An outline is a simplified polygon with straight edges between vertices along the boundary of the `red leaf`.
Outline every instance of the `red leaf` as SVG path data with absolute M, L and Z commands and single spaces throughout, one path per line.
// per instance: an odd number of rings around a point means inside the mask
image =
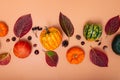
M 19 18 L 18 19 L 15 24 L 14 27 L 14 33 L 16 36 L 21 38 L 22 37 L 27 33 L 28 33 L 32 26 L 32 21 L 31 14 L 26 14 L 28 15 L 24 15 Z
M 58 56 L 56 52 L 54 51 L 46 51 L 46 56 L 45 56 L 47 64 L 52 67 L 56 67 L 58 62 Z
M 61 13 L 59 15 L 59 22 L 61 26 L 62 29 L 67 36 L 70 37 L 74 34 L 74 28 L 72 23 L 69 18 Z
M 118 30 L 120 26 L 120 20 L 119 16 L 114 16 L 116 17 L 111 18 L 107 23 L 105 27 L 105 31 L 107 35 L 111 35 L 118 31 Z
M 0 54 L 0 65 L 6 65 L 10 63 L 11 59 L 11 55 L 8 53 L 4 53 Z
M 103 52 L 97 49 L 92 48 L 90 51 L 90 56 L 89 54 L 91 62 L 96 65 L 102 67 L 107 67 L 108 65 L 108 59 L 107 55 Z

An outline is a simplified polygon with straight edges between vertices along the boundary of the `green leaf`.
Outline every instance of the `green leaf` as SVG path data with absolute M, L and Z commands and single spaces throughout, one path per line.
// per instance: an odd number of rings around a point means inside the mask
M 59 22 L 62 28 L 62 29 L 67 36 L 70 37 L 72 36 L 74 32 L 74 28 L 73 25 L 68 17 L 64 15 L 60 12 L 59 17 Z

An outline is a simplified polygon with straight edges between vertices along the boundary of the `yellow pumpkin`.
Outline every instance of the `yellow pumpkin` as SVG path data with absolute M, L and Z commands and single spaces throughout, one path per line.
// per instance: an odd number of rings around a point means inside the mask
M 61 43 L 62 39 L 62 35 L 60 31 L 58 31 L 60 30 L 54 27 L 48 27 L 50 28 L 45 27 L 47 28 L 43 30 L 40 35 L 40 41 L 43 47 L 48 50 L 53 50 L 57 48 L 57 46 L 58 48 Z

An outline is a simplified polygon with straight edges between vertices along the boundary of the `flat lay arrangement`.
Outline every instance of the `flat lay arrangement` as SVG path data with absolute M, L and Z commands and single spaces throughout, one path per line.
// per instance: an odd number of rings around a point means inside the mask
M 60 9 L 61 5 L 58 6 L 58 10 L 59 9 L 56 13 L 53 7 L 49 8 L 54 11 L 54 13 L 51 18 L 46 15 L 48 14 L 44 12 L 44 17 L 48 17 L 46 19 L 42 18 L 41 21 L 38 21 L 38 15 L 42 15 L 42 9 L 40 14 L 35 15 L 34 10 L 34 6 L 33 9 L 28 9 L 28 11 L 24 12 L 24 11 L 20 13 L 15 15 L 14 19 L 12 21 L 6 18 L 13 18 L 6 15 L 8 14 L 2 15 L 0 15 L 0 17 L 3 16 L 0 20 L 0 65 L 1 69 L 0 74 L 4 74 L 0 79 L 4 80 L 8 80 L 8 78 L 13 79 L 24 79 L 22 80 L 30 79 L 28 80 L 37 79 L 41 79 L 45 80 L 52 79 L 57 80 L 61 79 L 66 80 L 66 79 L 73 80 L 73 79 L 77 80 L 82 79 L 87 80 L 88 78 L 84 76 L 81 77 L 77 75 L 80 74 L 84 73 L 83 74 L 88 76 L 90 80 L 95 79 L 99 80 L 101 79 L 106 80 L 104 79 L 115 80 L 113 79 L 119 80 L 120 78 L 120 77 L 117 76 L 120 75 L 119 71 L 120 49 L 120 23 L 119 10 L 118 12 L 108 16 L 107 17 L 105 13 L 103 14 L 104 18 L 99 19 L 100 17 L 101 16 L 97 15 L 97 10 L 95 15 L 86 19 L 83 19 L 86 17 L 84 17 L 78 20 L 77 15 L 68 12 L 63 10 L 66 10 L 68 6 L 65 6 L 62 0 L 60 3 L 66 8 Z M 74 74 L 78 76 L 76 77 L 67 77 L 70 73 Z M 68 10 L 76 9 L 75 8 L 79 10 L 79 8 L 74 5 L 74 7 Z M 12 73 L 11 75 L 10 72 L 11 70 L 15 70 L 17 74 Z M 79 15 L 80 17 L 84 16 L 83 13 Z M 106 76 L 100 77 L 98 76 L 101 75 L 103 74 Z M 118 74 L 113 76 L 112 72 Z M 69 6 L 73 4 L 71 0 Z M 78 1 L 77 0 L 76 5 L 78 5 L 77 2 L 81 2 L 83 1 Z M 25 6 L 21 1 L 22 6 L 21 7 Z M 89 75 L 90 76 L 86 75 L 91 73 L 90 72 L 94 72 Z M 56 4 L 58 4 L 57 0 L 55 0 Z M 96 74 L 96 78 L 92 76 Z M 66 72 L 61 72 L 66 69 Z M 53 75 L 50 76 L 50 73 L 53 73 Z M 7 2 L 11 5 L 13 3 Z M 119 5 L 116 3 L 114 3 L 114 5 Z M 81 23 L 81 19 L 85 20 L 83 21 Z M 37 76 L 35 78 L 35 74 L 36 72 Z M 9 77 L 7 78 L 6 76 L 5 78 L 5 74 Z M 40 2 L 42 1 L 33 2 L 37 4 L 36 2 Z M 17 77 L 13 77 L 14 74 Z M 43 72 L 44 73 L 40 73 L 39 71 Z M 14 9 L 13 7 L 9 9 Z M 6 17 L 4 19 L 4 16 L 8 16 Z M 114 62 L 117 60 L 119 62 Z M 43 76 L 38 76 L 39 74 Z M 28 4 L 29 8 L 32 8 L 29 6 Z M 21 9 L 23 8 L 19 8 L 17 9 Z M 45 75 L 47 76 L 49 77 L 45 77 Z M 84 0 L 83 3 L 85 3 Z M 31 0 L 30 3 L 32 2 Z M 43 6 L 45 5 L 40 5 Z M 81 7 L 80 10 L 82 9 Z M 21 68 L 19 69 L 16 68 Z M 31 75 L 30 77 L 28 76 Z

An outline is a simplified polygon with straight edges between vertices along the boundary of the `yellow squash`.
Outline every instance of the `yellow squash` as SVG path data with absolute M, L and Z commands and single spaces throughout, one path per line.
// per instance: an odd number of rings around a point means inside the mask
M 61 43 L 62 39 L 62 35 L 60 31 L 58 31 L 60 30 L 54 27 L 48 27 L 50 28 L 45 27 L 47 28 L 43 30 L 40 35 L 40 41 L 43 47 L 48 50 L 53 50 L 57 48 L 57 46 L 58 48 Z

